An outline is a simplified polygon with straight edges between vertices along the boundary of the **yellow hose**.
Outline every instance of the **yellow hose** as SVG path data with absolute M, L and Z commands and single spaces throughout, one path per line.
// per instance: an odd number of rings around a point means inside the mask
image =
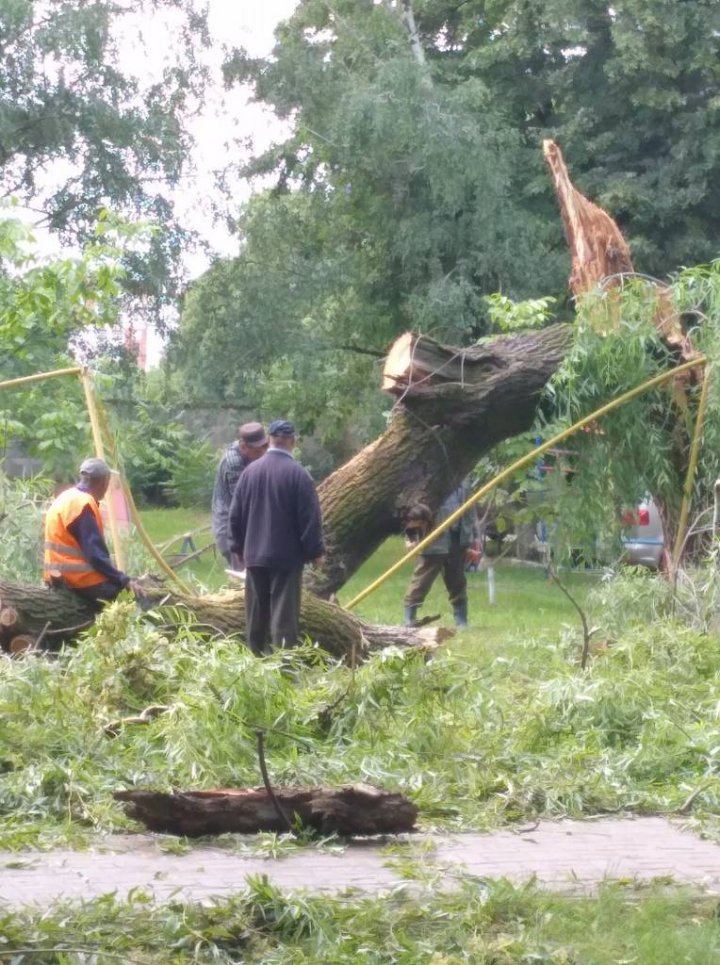
M 384 573 L 345 605 L 345 609 L 352 609 L 425 549 L 443 532 L 449 528 L 470 508 L 503 482 L 535 460 L 538 456 L 555 447 L 581 429 L 634 398 L 668 381 L 677 375 L 695 367 L 706 364 L 707 359 L 702 356 L 692 361 L 684 363 L 667 372 L 653 378 L 599 408 L 570 427 L 549 440 L 512 464 L 473 494 L 467 501 L 444 520 L 429 534 Z
M 80 373 L 80 377 L 83 387 L 89 417 L 90 421 L 96 456 L 101 459 L 105 460 L 105 454 L 98 413 L 98 408 L 90 374 L 87 368 L 83 368 Z M 114 553 L 118 569 L 125 571 L 125 560 L 119 532 L 117 517 L 113 501 L 111 497 L 106 502 L 106 508 L 108 515 Z
M 51 378 L 68 375 L 82 375 L 83 369 L 79 367 L 72 367 L 33 375 L 0 382 L 0 389 L 23 386 L 46 379 Z
M 709 386 L 712 368 L 709 364 L 705 371 L 692 440 L 688 467 L 683 490 L 683 497 L 673 553 L 672 565 L 674 574 L 679 565 L 684 542 L 691 497 L 699 456 L 701 435 L 707 406 Z
M 125 479 L 121 475 L 121 481 L 126 498 L 129 506 L 132 519 L 140 536 L 148 550 L 160 567 L 175 583 L 185 595 L 192 596 L 192 590 L 176 573 L 167 563 L 162 557 L 154 545 L 143 525 L 130 489 Z
M 130 488 L 124 476 L 120 472 L 119 477 L 135 528 L 150 554 L 160 567 L 162 571 L 167 574 L 186 595 L 192 595 L 192 590 L 174 571 L 163 558 L 155 546 L 144 527 Z M 115 451 L 116 460 L 119 464 L 117 448 L 107 414 L 101 402 L 96 400 L 98 418 L 112 447 Z

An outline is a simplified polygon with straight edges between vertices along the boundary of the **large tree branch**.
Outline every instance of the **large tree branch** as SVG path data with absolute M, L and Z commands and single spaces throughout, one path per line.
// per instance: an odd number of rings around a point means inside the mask
M 407 510 L 420 501 L 435 510 L 451 490 L 467 475 L 480 456 L 500 441 L 531 427 L 540 393 L 568 349 L 572 330 L 569 325 L 556 325 L 531 334 L 500 339 L 463 349 L 444 346 L 427 336 L 403 335 L 391 350 L 385 370 L 385 389 L 397 399 L 387 431 L 324 481 L 318 488 L 326 530 L 327 555 L 323 570 L 308 575 L 311 587 L 323 596 L 336 591 L 391 533 L 398 533 Z

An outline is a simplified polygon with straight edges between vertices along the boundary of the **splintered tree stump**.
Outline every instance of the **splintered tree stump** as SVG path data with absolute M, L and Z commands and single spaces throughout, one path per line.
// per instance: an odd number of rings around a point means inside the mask
M 553 140 L 544 140 L 543 155 L 550 171 L 564 226 L 571 259 L 570 289 L 577 300 L 599 288 L 605 290 L 621 287 L 625 277 L 635 275 L 630 249 L 615 221 L 601 208 L 588 199 L 573 185 L 560 148 Z M 690 361 L 699 355 L 693 347 L 691 338 L 684 330 L 677 306 L 673 303 L 669 285 L 646 278 L 647 298 L 656 300 L 654 322 L 663 340 L 677 357 L 678 362 Z M 597 311 L 597 324 L 602 327 L 615 327 L 619 324 L 618 301 L 611 299 Z M 692 376 L 698 381 L 702 376 L 699 370 Z
M 401 795 L 363 784 L 354 784 L 331 788 L 274 788 L 274 794 L 287 820 L 282 820 L 265 788 L 163 792 L 148 790 L 131 790 L 116 792 L 114 797 L 123 803 L 128 814 L 153 831 L 193 837 L 210 834 L 235 833 L 281 832 L 296 823 L 324 834 L 334 833 L 345 836 L 387 834 L 413 831 L 418 813 L 417 805 Z
M 635 275 L 630 250 L 618 226 L 610 216 L 586 197 L 573 185 L 560 148 L 553 140 L 545 140 L 543 144 L 543 155 L 550 171 L 564 226 L 572 263 L 569 286 L 578 302 L 593 291 L 609 291 L 609 297 L 592 302 L 590 318 L 595 328 L 601 331 L 616 330 L 621 322 L 621 302 L 616 293 L 627 277 Z M 644 279 L 645 295 L 653 312 L 653 322 L 669 352 L 678 364 L 696 359 L 699 355 L 683 325 L 679 309 L 673 298 L 670 286 L 660 281 Z M 685 427 L 692 419 L 688 389 L 689 385 L 702 382 L 705 372 L 702 365 L 675 376 L 669 388 L 678 413 L 674 463 L 677 475 L 676 489 L 680 493 L 687 471 L 689 446 Z M 678 524 L 678 507 L 663 502 L 655 495 L 663 525 L 666 546 L 671 552 Z

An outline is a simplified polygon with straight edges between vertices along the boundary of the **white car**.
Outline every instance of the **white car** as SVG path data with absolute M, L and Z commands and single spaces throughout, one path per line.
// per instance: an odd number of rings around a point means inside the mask
M 642 565 L 654 569 L 662 569 L 665 565 L 664 532 L 658 508 L 650 497 L 640 503 L 636 509 L 627 511 L 623 516 L 624 530 L 622 536 L 624 551 L 624 561 L 632 565 Z

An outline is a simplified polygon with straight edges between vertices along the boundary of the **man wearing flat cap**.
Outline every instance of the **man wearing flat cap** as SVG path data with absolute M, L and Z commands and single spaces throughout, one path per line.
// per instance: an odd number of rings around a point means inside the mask
M 298 642 L 302 576 L 303 566 L 310 562 L 319 563 L 324 553 L 321 511 L 314 483 L 306 470 L 291 456 L 297 439 L 293 423 L 276 419 L 269 427 L 269 449 L 264 457 L 246 468 L 237 484 L 230 511 L 231 549 L 245 568 L 246 639 L 251 650 L 259 656 L 269 652 L 272 646 L 291 648 Z
M 101 604 L 112 600 L 124 589 L 130 589 L 137 597 L 146 595 L 141 586 L 113 565 L 104 536 L 104 527 L 99 505 L 106 493 L 110 482 L 111 470 L 101 458 L 88 458 L 80 465 L 80 481 L 56 497 L 45 516 L 44 579 L 48 585 L 65 587 L 79 594 L 99 608 Z
M 231 563 L 229 520 L 230 505 L 238 481 L 246 467 L 266 453 L 268 445 L 268 438 L 261 423 L 257 422 L 250 422 L 239 426 L 238 439 L 228 447 L 218 466 L 212 498 L 212 530 L 217 547 L 228 563 Z

